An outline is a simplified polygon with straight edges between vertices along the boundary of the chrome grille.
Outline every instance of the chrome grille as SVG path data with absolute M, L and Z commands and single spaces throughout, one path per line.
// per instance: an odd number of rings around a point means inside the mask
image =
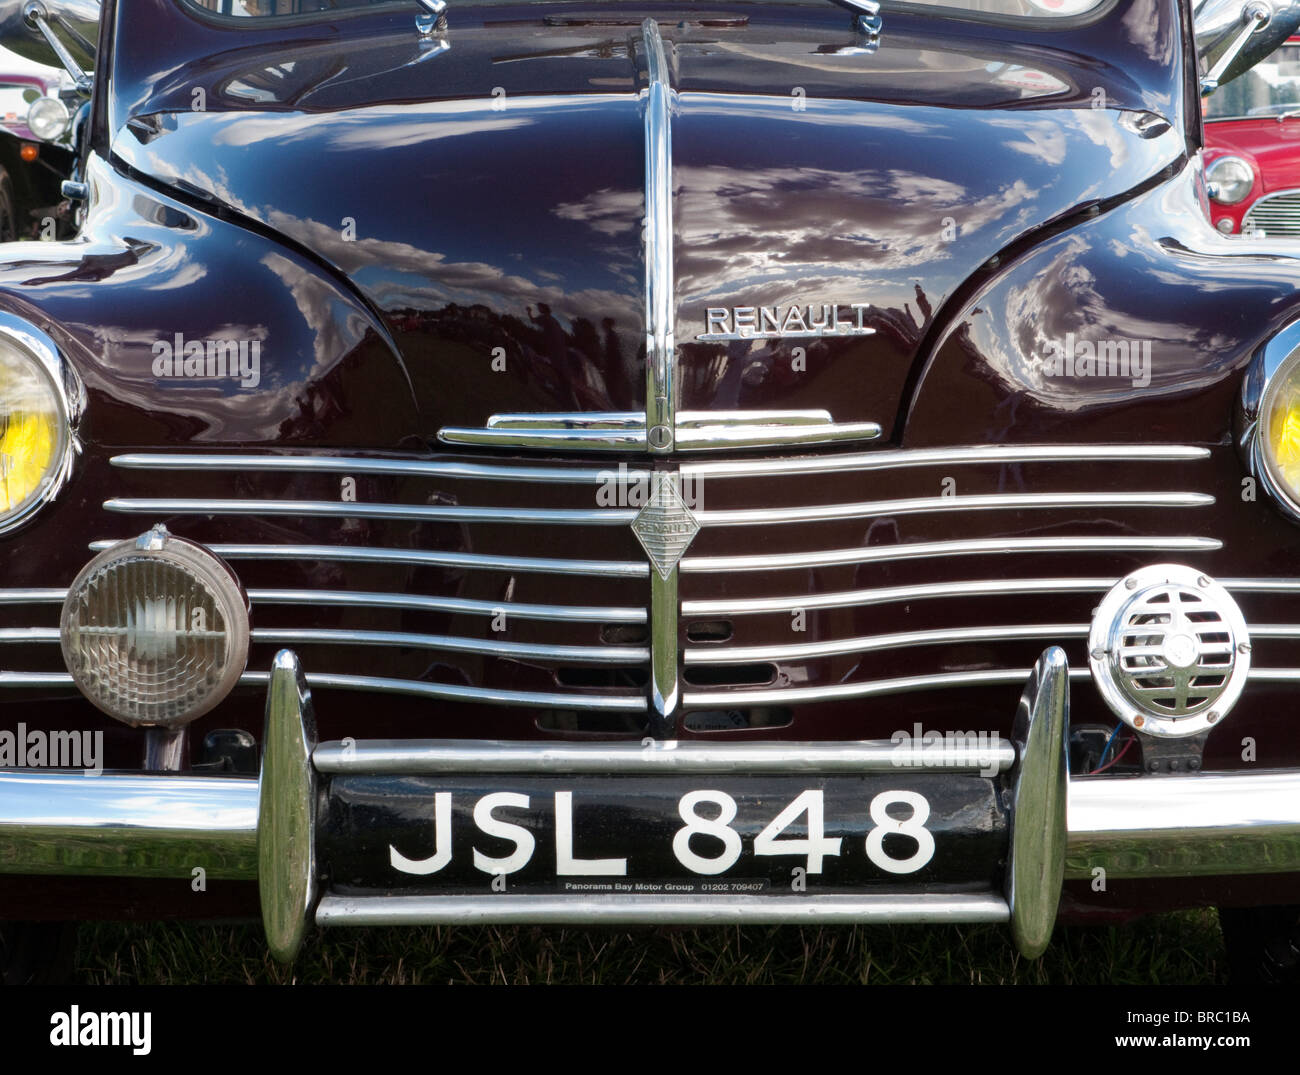
M 1300 236 L 1300 190 L 1288 190 L 1263 196 L 1250 207 L 1243 218 L 1242 234 L 1266 237 Z
M 953 688 L 1024 683 L 1029 651 L 1086 637 L 1091 607 L 1130 563 L 1212 554 L 1222 542 L 1204 535 L 1203 510 L 1215 501 L 1186 478 L 1167 479 L 1160 464 L 1195 464 L 1210 457 L 1204 448 L 1172 445 L 1047 445 L 905 450 L 680 464 L 683 483 L 704 483 L 699 536 L 680 563 L 681 595 L 672 629 L 680 636 L 683 711 L 808 704 Z M 631 530 L 637 506 L 592 504 L 612 470 L 559 463 L 496 463 L 344 456 L 139 453 L 115 457 L 112 471 L 131 485 L 106 501 L 98 549 L 160 521 L 236 563 L 254 606 L 254 644 L 263 647 L 243 682 L 263 684 L 270 646 L 300 648 L 312 687 L 542 710 L 644 714 L 652 693 L 645 682 L 584 681 L 578 671 L 646 674 L 654 659 L 655 615 L 650 608 L 650 567 Z M 0 631 L 0 642 L 57 643 L 56 615 Z M 0 673 L 0 686 L 59 686 L 71 681 L 42 662 L 31 670 Z M 1059 466 L 1090 467 L 1111 463 L 1093 491 L 1060 492 Z M 61 589 L 0 591 L 0 607 L 57 605 Z M 961 474 L 962 495 L 928 496 L 921 469 Z M 805 478 L 833 474 L 843 499 L 810 503 Z M 326 499 L 342 474 L 371 482 L 360 502 Z M 1224 585 L 1264 593 L 1300 593 L 1300 586 L 1284 579 L 1241 580 Z M 798 610 L 817 617 L 810 634 L 780 636 L 772 627 Z M 696 623 L 721 620 L 734 635 L 701 642 L 690 635 Z M 1010 590 L 1027 598 L 1020 615 L 981 606 Z M 1300 638 L 1300 626 L 1265 624 L 1251 628 L 1256 638 Z M 879 607 L 883 629 L 864 631 L 851 617 Z M 770 680 L 727 678 L 752 666 L 776 669 Z M 619 480 L 649 482 L 652 469 L 624 466 Z M 894 662 L 904 655 L 924 674 L 901 674 Z M 504 611 L 511 629 L 495 635 L 488 625 Z M 1290 670 L 1262 668 L 1252 678 L 1284 677 Z M 1031 482 L 1016 468 L 1039 467 Z M 729 552 L 741 538 L 751 552 Z

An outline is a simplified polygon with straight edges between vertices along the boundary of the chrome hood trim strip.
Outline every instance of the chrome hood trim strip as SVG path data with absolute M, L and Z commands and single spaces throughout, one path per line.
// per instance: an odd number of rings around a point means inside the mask
M 667 55 L 657 23 L 648 17 L 642 25 L 647 67 L 648 87 L 644 95 L 646 104 L 645 127 L 646 367 L 646 443 L 651 452 L 661 454 L 673 451 L 676 409 L 674 311 L 671 114 L 676 97 L 670 83 Z

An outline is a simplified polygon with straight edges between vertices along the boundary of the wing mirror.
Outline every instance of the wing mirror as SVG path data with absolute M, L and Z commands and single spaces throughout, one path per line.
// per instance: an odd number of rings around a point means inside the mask
M 1300 0 L 1199 0 L 1192 14 L 1197 53 L 1202 66 L 1201 93 L 1205 97 L 1227 82 L 1241 75 L 1271 54 L 1300 28 Z
M 98 36 L 101 8 L 100 0 L 0 0 L 0 44 L 28 59 L 44 65 L 64 67 L 83 91 L 90 89 Z

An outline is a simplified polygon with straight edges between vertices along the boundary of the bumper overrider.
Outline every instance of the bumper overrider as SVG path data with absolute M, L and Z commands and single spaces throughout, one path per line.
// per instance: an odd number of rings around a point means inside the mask
M 1024 687 L 1011 739 L 957 754 L 894 741 L 715 744 L 667 741 L 587 744 L 485 741 L 316 741 L 311 697 L 297 654 L 281 650 L 270 673 L 260 777 L 0 770 L 0 873 L 25 875 L 188 877 L 200 866 L 211 879 L 257 880 L 269 948 L 278 960 L 293 959 L 312 921 L 318 926 L 480 923 L 640 924 L 1008 922 L 1019 950 L 1036 957 L 1048 946 L 1065 877 L 1167 877 L 1300 871 L 1300 772 L 1210 773 L 1071 778 L 1068 772 L 1069 672 L 1063 649 L 1044 651 Z M 739 858 L 741 839 L 767 842 L 766 880 L 736 883 L 726 867 Z M 676 855 L 675 882 L 656 872 L 669 859 L 668 842 Z M 496 858 L 469 844 L 514 850 Z M 771 882 L 793 861 L 790 884 Z M 515 806 L 510 822 L 493 811 Z

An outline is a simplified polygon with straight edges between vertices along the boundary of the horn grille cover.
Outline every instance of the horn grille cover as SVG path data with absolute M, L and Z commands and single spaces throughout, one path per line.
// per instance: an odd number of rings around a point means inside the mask
M 1132 728 L 1155 736 L 1182 737 L 1201 734 L 1224 717 L 1240 696 L 1248 674 L 1250 654 L 1248 627 L 1235 601 L 1223 587 L 1203 573 L 1182 565 L 1151 565 L 1128 575 L 1106 594 L 1095 613 L 1089 638 L 1090 666 L 1097 687 L 1112 710 Z

